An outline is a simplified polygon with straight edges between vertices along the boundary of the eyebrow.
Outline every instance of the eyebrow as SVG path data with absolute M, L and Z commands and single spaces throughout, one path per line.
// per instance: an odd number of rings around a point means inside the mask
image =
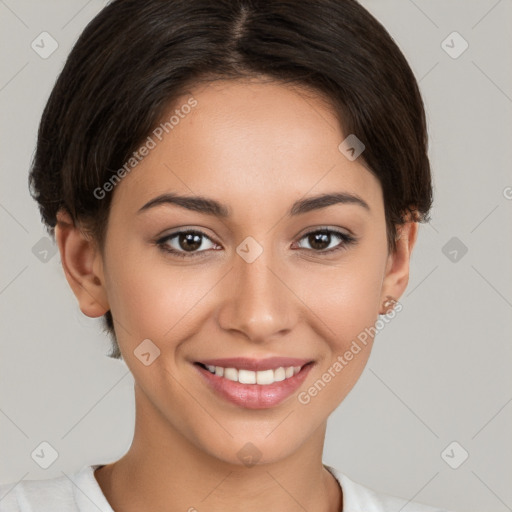
M 152 199 L 141 207 L 137 213 L 149 210 L 151 208 L 166 204 L 172 204 L 193 211 L 222 218 L 227 218 L 231 216 L 231 211 L 229 207 L 213 199 L 201 196 L 184 196 L 172 193 L 167 193 L 158 196 Z M 370 212 L 370 207 L 363 199 L 356 195 L 344 192 L 321 194 L 296 201 L 292 206 L 288 214 L 290 216 L 295 216 L 315 210 L 322 209 L 335 204 L 353 204 L 358 205 Z

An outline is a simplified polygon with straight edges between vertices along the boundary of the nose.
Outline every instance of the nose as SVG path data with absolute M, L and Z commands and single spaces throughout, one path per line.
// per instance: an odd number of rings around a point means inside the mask
M 293 294 L 290 273 L 284 269 L 284 264 L 278 262 L 276 257 L 272 256 L 272 251 L 264 249 L 262 253 L 253 261 L 247 260 L 235 253 L 233 268 L 224 283 L 223 300 L 218 316 L 218 320 L 222 329 L 243 335 L 253 343 L 267 343 L 289 333 L 299 318 L 298 298 Z

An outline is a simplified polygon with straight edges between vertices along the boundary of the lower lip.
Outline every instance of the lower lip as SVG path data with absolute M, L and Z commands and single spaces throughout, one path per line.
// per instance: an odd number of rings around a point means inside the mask
M 310 363 L 302 367 L 299 373 L 282 381 L 267 385 L 249 384 L 244 384 L 221 377 L 214 374 L 197 364 L 194 365 L 204 377 L 209 385 L 221 396 L 238 406 L 250 409 L 263 409 L 277 406 L 297 390 L 305 379 L 314 364 Z

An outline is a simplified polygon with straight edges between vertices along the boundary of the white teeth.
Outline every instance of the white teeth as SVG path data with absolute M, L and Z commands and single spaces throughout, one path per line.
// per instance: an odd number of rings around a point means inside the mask
M 255 372 L 257 384 L 264 385 L 272 384 L 275 380 L 275 371 L 271 369 L 268 370 Z
M 286 372 L 284 368 L 282 367 L 280 367 L 273 371 L 273 380 L 278 382 L 281 381 L 285 380 L 286 376 Z M 272 372 L 272 370 L 269 371 Z
M 243 369 L 239 369 L 241 370 L 238 370 L 238 380 L 240 383 L 247 384 L 255 384 L 256 382 L 256 372 Z
M 234 368 L 225 368 L 223 377 L 228 379 L 229 380 L 234 381 L 238 381 L 238 370 Z
M 223 377 L 229 380 L 246 384 L 270 385 L 276 382 L 280 382 L 294 376 L 301 370 L 301 366 L 280 367 L 274 370 L 250 371 L 250 370 L 231 368 L 226 368 L 210 365 L 205 365 L 209 371 L 219 377 Z

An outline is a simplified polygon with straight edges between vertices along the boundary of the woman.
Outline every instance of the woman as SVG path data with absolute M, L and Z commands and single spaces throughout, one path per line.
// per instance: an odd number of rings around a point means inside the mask
M 436 510 L 428 506 L 374 492 L 321 462 L 327 419 L 358 381 L 370 354 L 379 314 L 389 319 L 408 283 L 410 257 L 417 235 L 418 223 L 428 219 L 432 196 L 425 116 L 417 83 L 404 57 L 385 29 L 354 0 L 291 1 L 227 0 L 116 0 L 103 9 L 82 33 L 54 87 L 42 118 L 29 184 L 46 226 L 57 241 L 65 274 L 85 316 L 103 317 L 113 343 L 112 357 L 124 359 L 135 379 L 136 421 L 134 439 L 128 452 L 119 461 L 82 467 L 71 482 L 65 477 L 42 481 L 23 481 L 9 492 L 3 485 L 1 510 L 211 510 L 349 511 Z

